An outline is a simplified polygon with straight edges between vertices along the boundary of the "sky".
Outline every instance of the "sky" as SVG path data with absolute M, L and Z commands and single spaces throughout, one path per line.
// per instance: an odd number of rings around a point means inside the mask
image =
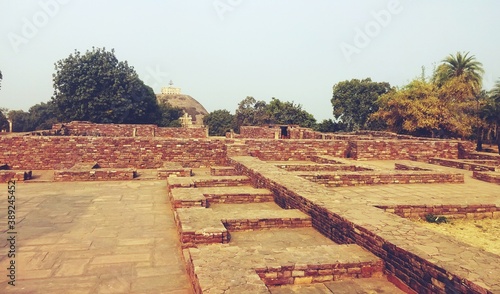
M 226 109 L 233 113 L 239 102 L 248 96 L 267 101 L 274 97 L 284 101 L 292 101 L 314 115 L 318 121 L 333 118 L 331 102 L 332 88 L 336 83 L 347 80 L 369 78 L 377 82 L 386 82 L 399 87 L 420 76 L 424 67 L 426 76 L 430 76 L 434 68 L 447 56 L 459 52 L 470 52 L 484 67 L 483 89 L 489 90 L 500 77 L 500 36 L 498 32 L 500 25 L 500 1 L 488 0 L 477 1 L 385 0 L 314 0 L 141 0 L 0 0 L 0 70 L 3 75 L 0 92 L 0 106 L 13 110 L 27 110 L 37 103 L 50 101 L 53 91 L 54 63 L 67 57 L 76 50 L 83 53 L 95 47 L 114 49 L 118 59 L 134 67 L 140 78 L 157 93 L 172 80 L 174 85 L 200 102 L 209 112 L 219 109 Z

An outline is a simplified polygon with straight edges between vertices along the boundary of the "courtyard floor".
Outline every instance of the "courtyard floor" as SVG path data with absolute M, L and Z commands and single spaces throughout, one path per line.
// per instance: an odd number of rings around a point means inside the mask
M 166 196 L 166 181 L 131 181 L 124 182 L 17 183 L 15 192 L 16 200 L 16 276 L 15 287 L 8 284 L 8 277 L 3 273 L 0 277 L 0 293 L 171 293 L 176 294 L 193 293 L 182 261 L 180 247 L 171 207 Z M 11 259 L 7 257 L 8 250 L 4 225 L 2 225 L 2 238 L 0 242 L 0 267 L 5 274 Z M 0 217 L 2 224 L 6 224 L 7 200 L 1 204 Z M 7 192 L 7 184 L 3 184 L 3 190 Z

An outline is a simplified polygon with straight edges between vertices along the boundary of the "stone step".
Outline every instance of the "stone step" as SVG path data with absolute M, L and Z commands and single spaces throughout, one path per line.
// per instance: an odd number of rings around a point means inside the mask
M 173 163 L 167 162 L 163 164 L 163 166 L 157 169 L 157 179 L 166 179 L 169 177 L 190 177 L 194 174 L 193 173 L 191 168 L 185 168 L 181 165 L 177 163 Z
M 277 228 L 287 228 L 312 227 L 311 217 L 297 210 L 292 209 L 288 210 L 282 209 L 273 202 L 271 203 L 253 203 L 244 205 L 234 204 L 220 204 L 214 205 L 210 208 L 197 207 L 187 208 L 179 208 L 174 212 L 177 227 L 183 247 L 192 247 L 201 244 L 224 243 L 228 243 L 230 239 L 229 231 L 236 232 L 240 231 L 257 230 Z
M 268 189 L 256 188 L 249 186 L 236 186 L 232 187 L 209 187 L 199 188 L 200 192 L 207 198 L 208 206 L 218 203 L 237 204 L 249 203 L 274 202 L 274 196 L 272 192 Z
M 267 286 L 295 285 L 302 284 L 323 283 L 343 279 L 382 277 L 384 265 L 383 261 L 371 253 L 356 245 L 328 245 L 279 248 L 269 249 L 264 246 L 242 248 L 228 244 L 215 244 L 196 248 L 190 248 L 183 251 L 189 274 L 197 293 L 269 293 Z
M 369 293 L 395 293 L 393 294 L 402 293 L 407 293 L 400 289 L 395 285 L 388 281 L 386 277 L 374 277 L 376 278 L 352 279 L 347 279 L 322 283 L 301 285 L 294 285 L 272 286 L 269 289 L 271 294 L 279 294 L 310 293 L 338 294 Z
M 211 167 L 210 168 L 210 175 L 215 176 L 229 176 L 238 175 L 237 172 L 234 167 L 230 166 L 213 166 Z
M 241 186 L 250 185 L 250 179 L 246 176 L 196 176 L 194 177 L 171 177 L 167 178 L 167 182 L 170 188 L 191 187 L 224 187 Z
M 213 203 L 228 203 L 235 204 L 268 202 L 272 202 L 274 198 L 273 194 L 268 189 L 259 189 L 248 186 L 237 186 L 233 187 L 213 187 L 197 188 L 175 189 L 170 189 L 169 195 L 171 199 L 174 208 L 199 207 L 208 207 Z

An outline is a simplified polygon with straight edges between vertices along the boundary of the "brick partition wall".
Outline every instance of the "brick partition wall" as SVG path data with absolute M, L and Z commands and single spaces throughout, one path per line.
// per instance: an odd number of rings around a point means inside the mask
M 493 166 L 489 166 L 472 162 L 468 162 L 459 160 L 454 160 L 438 158 L 433 158 L 429 159 L 429 164 L 434 164 L 442 166 L 455 168 L 468 170 L 471 171 L 495 171 L 495 167 Z
M 101 168 L 160 168 L 165 161 L 177 162 L 186 167 L 193 167 L 217 165 L 225 165 L 226 157 L 226 148 L 223 140 L 195 139 L 178 139 L 143 137 L 98 137 L 76 136 L 49 136 L 45 137 L 25 136 L 6 137 L 2 136 L 0 140 L 0 146 L 4 146 L 0 152 L 0 161 L 6 164 L 13 169 L 28 169 L 35 170 L 58 169 L 67 169 L 80 162 L 97 162 Z
M 265 161 L 275 160 L 279 161 L 294 160 L 311 160 L 312 156 L 323 155 L 327 155 L 344 158 L 347 152 L 348 142 L 344 141 L 318 140 L 255 140 L 249 139 L 245 141 L 249 154 Z
M 62 131 L 59 133 L 64 135 L 87 136 L 123 137 L 156 137 L 179 138 L 207 138 L 207 133 L 205 128 L 166 128 L 151 124 L 99 124 L 83 121 L 74 121 L 69 123 L 59 123 L 52 126 L 52 132 Z
M 359 160 L 408 160 L 418 158 L 423 160 L 435 157 L 453 159 L 459 159 L 459 143 L 455 141 L 447 141 L 441 140 L 437 141 L 413 140 L 380 140 L 355 140 L 349 142 L 349 155 L 348 157 Z
M 484 181 L 492 183 L 500 184 L 500 172 L 482 172 L 474 171 L 473 174 L 473 178 Z
M 251 126 L 241 126 L 240 129 L 240 133 L 238 137 L 241 138 L 245 138 L 266 139 L 275 139 L 276 133 L 277 132 L 279 137 L 280 132 L 280 128 L 264 126 L 263 127 Z
M 424 250 L 429 240 L 439 240 L 444 241 L 450 238 L 418 226 L 410 221 L 385 212 L 376 207 L 366 206 L 360 212 L 359 203 L 350 203 L 344 199 L 340 201 L 335 198 L 341 197 L 320 186 L 315 187 L 313 192 L 309 181 L 292 176 L 288 176 L 279 171 L 279 168 L 266 165 L 254 158 L 248 157 L 232 157 L 229 162 L 242 174 L 249 176 L 256 187 L 270 189 L 274 194 L 276 203 L 282 207 L 298 209 L 311 216 L 313 225 L 320 232 L 339 244 L 358 244 L 386 261 L 386 271 L 399 279 L 418 293 L 493 293 L 498 290 L 498 281 L 496 275 L 482 275 L 486 272 L 494 272 L 498 270 L 500 256 L 463 244 L 464 248 L 450 247 L 447 242 L 438 247 L 438 251 L 431 255 Z M 474 256 L 480 267 L 474 269 L 457 267 L 463 257 L 456 252 L 463 252 Z M 408 231 L 419 232 L 411 235 L 411 240 L 408 239 Z M 368 215 L 377 215 L 376 219 L 366 217 Z
M 439 215 L 443 215 L 450 218 L 456 219 L 465 218 L 472 219 L 495 218 L 500 218 L 500 207 L 498 207 L 494 204 L 486 204 L 482 205 L 396 205 L 394 206 L 378 205 L 376 207 L 405 218 L 418 219 L 425 219 L 427 214 Z

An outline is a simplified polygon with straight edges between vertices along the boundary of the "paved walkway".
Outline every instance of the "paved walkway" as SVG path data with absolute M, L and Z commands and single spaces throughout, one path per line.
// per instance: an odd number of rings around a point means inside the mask
M 167 201 L 165 181 L 131 181 L 123 182 L 22 183 L 18 183 L 16 187 L 17 244 L 16 265 L 16 287 L 7 284 L 6 269 L 10 260 L 6 255 L 8 251 L 5 230 L 7 206 L 6 200 L 1 202 L 0 217 L 2 224 L 2 237 L 0 241 L 0 293 L 193 293 L 181 258 L 180 245 L 177 235 L 171 207 Z M 7 191 L 7 185 L 3 184 L 2 190 Z

